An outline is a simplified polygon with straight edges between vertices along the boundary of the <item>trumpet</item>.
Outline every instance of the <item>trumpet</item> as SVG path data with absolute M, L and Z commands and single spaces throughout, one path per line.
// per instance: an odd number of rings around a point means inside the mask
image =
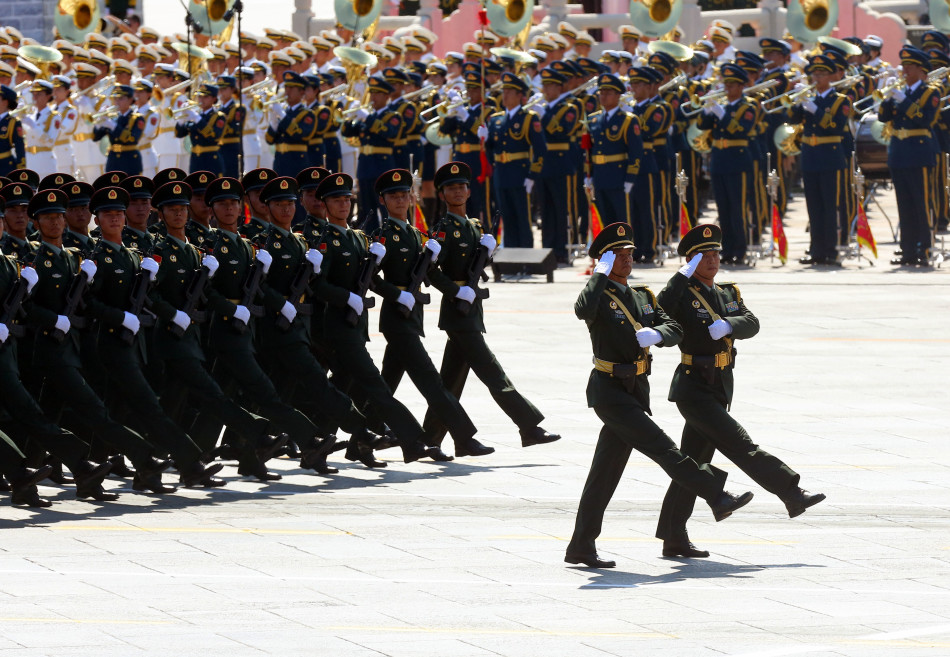
M 468 94 L 463 92 L 459 100 L 454 102 L 452 102 L 447 99 L 431 107 L 424 110 L 419 113 L 420 116 L 425 116 L 433 112 L 437 112 L 441 115 L 443 115 L 459 106 L 469 103 Z
M 688 80 L 687 76 L 682 72 L 678 73 L 668 81 L 659 86 L 657 90 L 657 94 L 662 94 L 668 90 L 676 88 L 686 84 Z
M 33 112 L 35 108 L 32 104 L 23 104 L 14 109 L 9 111 L 9 116 L 14 117 L 31 113 Z
M 285 101 L 286 97 L 286 93 L 282 91 L 276 94 L 271 98 L 265 101 L 263 101 L 262 106 L 263 108 L 268 109 L 275 104 L 277 104 Z
M 717 89 L 703 96 L 692 99 L 689 105 L 696 109 L 691 110 L 683 109 L 683 115 L 687 117 L 692 117 L 700 113 L 705 105 L 710 104 L 710 100 L 718 104 L 727 97 L 727 91 L 724 89 Z M 747 88 L 743 90 L 743 95 L 752 95 L 769 89 L 779 84 L 780 80 L 776 79 L 770 79 Z
M 108 75 L 86 89 L 79 91 L 76 95 L 83 96 L 94 95 L 103 89 L 114 83 L 115 79 L 115 75 Z
M 870 95 L 856 101 L 853 105 L 853 109 L 857 112 L 863 114 L 877 109 L 883 101 L 889 98 L 896 90 L 906 86 L 906 81 L 901 79 L 874 91 Z M 925 80 L 925 84 L 929 84 L 935 82 L 950 73 L 950 67 L 940 67 L 928 73 Z
M 816 92 L 816 84 L 810 84 L 797 91 L 790 91 L 762 102 L 762 107 L 765 112 L 769 114 L 776 113 L 792 106 L 803 102 L 810 96 Z M 851 75 L 830 83 L 831 88 L 843 88 L 848 89 L 859 83 L 864 77 L 859 74 Z
M 196 101 L 188 101 L 180 107 L 175 109 L 168 108 L 164 111 L 167 117 L 178 120 L 184 114 L 190 111 L 196 110 L 199 106 Z
M 254 83 L 242 89 L 242 93 L 252 95 L 256 95 L 271 86 L 275 84 L 275 79 L 267 78 L 259 82 Z
M 429 95 L 437 93 L 442 88 L 435 85 L 428 84 L 414 91 L 406 93 L 400 97 L 404 100 L 409 100 L 421 96 L 429 97 Z
M 176 84 L 165 89 L 161 89 L 157 84 L 153 89 L 153 95 L 158 102 L 162 102 L 166 98 L 192 85 L 192 80 L 189 79 Z
M 345 91 L 347 87 L 347 83 L 343 83 L 337 86 L 318 93 L 318 100 L 323 101 L 325 97 L 341 94 Z
M 88 115 L 87 117 L 87 121 L 92 124 L 98 123 L 103 120 L 116 118 L 119 114 L 119 110 L 116 106 L 112 106 L 105 109 Z

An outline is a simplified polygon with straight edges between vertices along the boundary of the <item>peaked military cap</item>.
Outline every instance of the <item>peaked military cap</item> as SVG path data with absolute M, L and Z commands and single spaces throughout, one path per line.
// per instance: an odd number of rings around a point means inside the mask
M 110 98 L 117 98 L 124 97 L 133 98 L 134 94 L 134 88 L 130 85 L 118 84 L 114 86 L 110 95 Z
M 931 69 L 935 69 L 943 67 L 950 66 L 950 55 L 940 50 L 935 49 L 928 51 L 931 65 Z
M 631 84 L 637 82 L 648 83 L 652 83 L 653 79 L 648 67 L 634 67 L 628 70 L 628 80 Z
M 521 92 L 522 93 L 527 93 L 528 87 L 524 80 L 513 73 L 509 72 L 504 72 L 501 77 L 502 89 L 513 89 Z
M 472 70 L 465 73 L 464 75 L 464 79 L 466 87 L 481 87 L 482 83 L 482 79 L 480 73 L 477 71 Z
M 296 177 L 299 190 L 312 189 L 316 189 L 322 180 L 332 173 L 327 169 L 322 167 L 310 167 L 301 171 Z
M 805 73 L 809 75 L 815 72 L 820 72 L 834 73 L 836 66 L 832 59 L 828 56 L 819 54 L 811 58 L 804 69 Z
M 268 168 L 258 168 L 246 173 L 242 179 L 242 184 L 246 192 L 262 188 L 271 180 L 278 176 L 276 172 Z
M 445 164 L 438 169 L 434 177 L 434 185 L 438 189 L 451 184 L 463 183 L 470 184 L 472 175 L 470 166 L 462 162 L 453 161 Z
M 191 188 L 193 194 L 203 194 L 211 182 L 216 178 L 215 174 L 209 171 L 196 171 L 187 176 L 184 180 Z
M 166 205 L 190 205 L 190 200 L 192 196 L 192 191 L 190 186 L 182 181 L 168 182 L 157 188 L 152 198 L 152 206 L 156 208 L 160 208 Z
M 95 214 L 108 210 L 126 210 L 130 202 L 130 197 L 128 193 L 120 187 L 105 187 L 95 191 L 90 201 L 90 210 Z
M 304 88 L 306 85 L 305 81 L 302 75 L 293 71 L 285 71 L 282 76 L 282 81 L 285 87 L 295 87 Z
M 737 82 L 741 84 L 747 84 L 749 79 L 747 72 L 741 67 L 735 64 L 727 63 L 721 67 L 720 72 L 724 82 Z
M 217 98 L 218 94 L 218 86 L 213 84 L 203 83 L 195 94 L 197 96 L 205 96 L 210 97 Z
M 92 183 L 95 190 L 101 189 L 105 187 L 119 186 L 123 180 L 127 178 L 129 174 L 119 171 L 110 171 L 100 176 Z
M 541 80 L 542 84 L 552 84 L 563 85 L 566 81 L 566 77 L 553 68 L 549 67 L 545 67 L 540 72 Z
M 789 55 L 791 52 L 791 48 L 789 44 L 783 40 L 767 37 L 759 40 L 760 49 L 763 54 L 776 52 L 785 55 Z
M 0 85 L 0 97 L 8 102 L 9 109 L 11 110 L 16 108 L 18 103 L 18 97 L 14 89 L 6 85 Z
M 298 187 L 295 179 L 287 176 L 282 176 L 273 179 L 265 186 L 261 192 L 260 197 L 261 202 L 268 203 L 272 201 L 287 200 L 296 200 L 298 195 Z
M 344 195 L 351 196 L 353 187 L 353 181 L 352 177 L 344 173 L 335 173 L 322 180 L 316 192 L 319 198 L 324 199 L 334 196 Z
M 652 53 L 648 59 L 648 63 L 650 67 L 657 69 L 664 74 L 669 75 L 675 70 L 677 69 L 678 65 L 675 59 L 667 53 L 660 51 Z
M 950 46 L 950 40 L 944 33 L 934 30 L 928 30 L 923 34 L 921 39 L 922 49 L 928 50 L 934 47 L 941 50 L 947 50 Z M 869 48 L 874 47 L 871 43 L 871 35 L 864 41 Z M 882 44 L 878 44 L 875 49 L 880 50 Z
M 177 181 L 183 181 L 187 175 L 185 171 L 176 167 L 171 167 L 159 171 L 152 179 L 156 190 L 160 188 L 168 182 Z
M 382 77 L 378 75 L 373 75 L 368 78 L 368 88 L 371 93 L 382 93 L 389 94 L 393 92 L 394 88 Z
M 383 69 L 382 75 L 385 81 L 391 84 L 408 84 L 409 79 L 405 72 L 397 68 L 391 67 Z
M 65 193 L 58 189 L 49 189 L 38 193 L 33 196 L 28 205 L 28 215 L 32 218 L 36 218 L 39 214 L 54 213 L 65 213 L 67 198 Z
M 155 190 L 155 185 L 151 179 L 145 176 L 130 176 L 121 182 L 120 187 L 128 193 L 131 199 L 144 198 L 152 198 Z
M 67 183 L 72 182 L 76 180 L 74 176 L 62 173 L 55 173 L 45 176 L 39 183 L 37 189 L 38 191 L 56 188 L 60 188 Z
M 617 249 L 633 249 L 635 245 L 632 238 L 633 234 L 632 226 L 624 222 L 617 222 L 608 225 L 603 228 L 594 239 L 588 249 L 588 254 L 594 258 L 600 258 L 605 251 Z
M 904 46 L 900 51 L 900 59 L 902 65 L 915 64 L 922 67 L 928 71 L 930 68 L 930 63 L 929 58 L 926 53 L 915 47 L 911 46 Z
M 618 76 L 610 73 L 606 73 L 599 76 L 597 85 L 599 90 L 611 90 L 621 94 L 625 92 L 624 84 L 623 83 Z
M 89 205 L 95 190 L 91 184 L 79 181 L 72 181 L 65 184 L 59 188 L 67 195 L 67 207 L 75 207 Z
M 214 180 L 209 184 L 205 192 L 205 202 L 209 205 L 213 205 L 215 202 L 225 200 L 241 200 L 244 194 L 243 188 L 241 184 L 237 179 L 229 177 L 222 177 Z
M 19 182 L 28 185 L 33 191 L 37 190 L 40 182 L 40 175 L 31 169 L 19 169 L 9 172 L 8 177 L 14 182 Z
M 381 195 L 392 192 L 407 191 L 412 188 L 412 175 L 408 170 L 402 169 L 394 169 L 384 173 L 377 178 L 374 186 L 376 195 Z
M 3 199 L 7 208 L 19 205 L 28 205 L 34 194 L 33 188 L 21 182 L 13 182 L 0 189 L 0 195 Z
M 717 224 L 701 223 L 695 226 L 682 237 L 677 248 L 678 254 L 685 257 L 690 257 L 697 253 L 708 251 L 722 251 L 722 230 Z
M 217 78 L 215 83 L 217 87 L 222 88 L 237 88 L 238 85 L 236 77 L 231 75 L 219 75 Z

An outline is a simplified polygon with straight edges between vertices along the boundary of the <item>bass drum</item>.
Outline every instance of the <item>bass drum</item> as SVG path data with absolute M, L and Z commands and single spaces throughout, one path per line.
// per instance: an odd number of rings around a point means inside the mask
M 867 113 L 862 118 L 857 127 L 857 132 L 855 137 L 857 166 L 860 167 L 867 180 L 889 180 L 891 176 L 887 163 L 887 145 L 883 143 L 876 137 L 873 129 L 878 120 L 877 114 Z

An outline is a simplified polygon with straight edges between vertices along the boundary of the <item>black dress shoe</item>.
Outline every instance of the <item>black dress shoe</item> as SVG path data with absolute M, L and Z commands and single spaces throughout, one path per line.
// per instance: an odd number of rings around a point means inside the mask
M 196 461 L 190 465 L 181 469 L 180 474 L 180 485 L 184 487 L 191 487 L 199 485 L 205 485 L 205 480 L 212 477 L 223 469 L 223 464 L 219 463 L 214 463 L 206 465 L 200 461 Z
M 811 265 L 816 264 L 816 259 L 809 255 L 805 255 L 798 260 L 799 264 L 807 265 Z
M 313 467 L 321 462 L 325 465 L 327 455 L 333 452 L 336 444 L 337 438 L 335 434 L 330 434 L 320 439 L 314 438 L 313 444 L 308 448 L 303 450 L 300 463 L 301 467 L 307 469 L 317 469 Z
M 678 541 L 670 541 L 664 540 L 663 544 L 662 555 L 666 557 L 701 558 L 705 558 L 709 557 L 709 552 L 698 548 L 688 540 L 684 542 Z
M 142 474 L 141 469 L 133 476 L 132 489 L 139 492 L 144 491 L 156 494 L 166 494 L 175 492 L 178 488 L 171 486 L 165 486 L 162 481 L 160 472 L 146 475 Z
M 111 470 L 112 464 L 108 461 L 101 464 L 97 464 L 93 461 L 83 460 L 76 467 L 73 474 L 76 482 L 77 496 L 80 500 L 86 497 L 95 497 L 98 492 L 102 490 L 101 484 L 108 475 Z
M 541 426 L 535 426 L 533 427 L 520 429 L 520 433 L 523 447 L 527 447 L 535 445 L 550 443 L 559 440 L 562 436 L 545 431 Z
M 268 435 L 262 436 L 255 450 L 255 454 L 260 462 L 265 463 L 269 460 L 274 457 L 278 450 L 285 446 L 289 439 L 289 437 L 285 432 L 277 435 Z
M 107 463 L 110 463 L 110 469 L 109 474 L 118 478 L 129 478 L 134 476 L 135 472 L 128 464 L 123 455 L 117 455 L 108 459 Z
M 387 466 L 387 462 L 378 460 L 374 457 L 372 448 L 367 446 L 361 445 L 351 436 L 345 454 L 345 459 L 355 462 L 361 462 L 367 467 L 372 469 L 377 468 L 382 468 Z
M 7 492 L 11 490 L 10 486 L 3 475 L 0 475 L 0 492 Z
M 450 456 L 438 447 L 427 447 L 428 456 L 432 458 L 433 461 L 438 462 L 449 462 L 454 460 L 454 456 Z
M 241 451 L 236 447 L 229 444 L 222 444 L 212 450 L 210 460 L 219 459 L 217 460 L 232 461 L 238 461 L 241 457 Z
M 612 560 L 605 560 L 600 558 L 597 553 L 587 554 L 573 554 L 569 553 L 565 555 L 564 562 L 571 564 L 583 564 L 587 567 L 592 568 L 600 568 L 607 569 L 616 567 L 616 562 Z
M 399 441 L 395 434 L 387 426 L 383 434 L 379 435 L 372 439 L 371 443 L 374 450 L 381 451 L 399 445 Z M 367 434 L 373 435 L 371 432 L 367 431 Z
M 239 476 L 252 477 L 262 482 L 271 481 L 277 481 L 282 479 L 282 475 L 276 472 L 268 470 L 265 463 L 258 461 L 252 463 L 239 465 L 238 472 Z
M 800 488 L 791 496 L 783 499 L 790 518 L 794 518 L 804 513 L 806 509 L 826 499 L 825 495 L 821 493 L 816 494 L 812 494 Z
M 310 469 L 322 475 L 335 474 L 339 472 L 338 468 L 327 465 L 327 456 L 324 455 L 312 460 L 306 460 L 306 456 L 301 459 L 301 468 Z M 304 466 L 305 460 L 307 464 Z
M 81 488 L 77 487 L 76 494 L 77 499 L 84 499 L 91 498 L 97 501 L 113 501 L 118 500 L 119 495 L 115 493 L 107 493 L 99 483 L 94 485 L 88 485 Z
M 74 478 L 64 473 L 62 462 L 57 459 L 50 457 L 44 462 L 50 466 L 50 471 L 47 477 L 50 481 L 58 485 L 62 485 L 74 483 Z
M 208 476 L 200 482 L 201 487 L 208 488 L 222 487 L 226 485 L 227 482 L 225 480 L 211 476 Z
M 495 452 L 495 448 L 484 445 L 474 438 L 470 438 L 462 441 L 456 441 L 455 446 L 455 457 L 478 456 L 484 456 Z
M 25 467 L 20 468 L 16 473 L 9 475 L 10 486 L 13 496 L 17 496 L 18 492 L 31 488 L 35 490 L 37 484 L 49 477 L 50 473 L 54 467 L 48 464 L 36 469 Z
M 47 508 L 52 506 L 52 502 L 39 496 L 36 486 L 34 485 L 19 490 L 12 495 L 12 504 L 19 506 L 26 506 L 34 508 Z
M 149 457 L 146 461 L 137 465 L 135 475 L 140 475 L 143 480 L 151 479 L 156 475 L 160 475 L 171 466 L 171 461 L 166 459 L 157 459 L 154 457 Z
M 427 457 L 432 457 L 435 452 L 442 453 L 441 449 L 436 447 L 428 447 L 418 440 L 411 443 L 405 443 L 401 445 L 404 463 L 411 463 Z
M 710 505 L 714 514 L 715 520 L 718 522 L 727 518 L 735 511 L 749 503 L 753 497 L 753 492 L 747 492 L 737 496 L 732 494 L 724 490 Z

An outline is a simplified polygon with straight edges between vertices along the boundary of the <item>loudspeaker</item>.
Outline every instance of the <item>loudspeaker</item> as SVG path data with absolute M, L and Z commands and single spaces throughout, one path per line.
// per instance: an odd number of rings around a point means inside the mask
M 502 248 L 495 253 L 491 264 L 494 281 L 499 283 L 503 275 L 545 275 L 548 282 L 553 282 L 553 272 L 558 267 L 552 248 Z

